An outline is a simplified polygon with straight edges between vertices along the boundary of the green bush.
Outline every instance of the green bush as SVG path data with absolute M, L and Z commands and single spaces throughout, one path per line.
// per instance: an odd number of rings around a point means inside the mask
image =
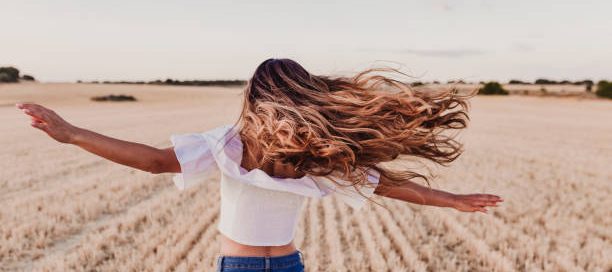
M 540 78 L 535 80 L 535 84 L 542 85 L 559 84 L 559 82 L 552 80 L 551 80 Z
M 9 75 L 5 73 L 0 73 L 0 83 L 15 82 L 11 79 L 10 75 Z
M 35 81 L 35 78 L 33 76 L 29 75 L 25 74 L 27 75 L 23 75 L 21 78 L 22 80 L 31 81 Z
M 597 85 L 597 90 L 595 94 L 600 97 L 608 98 L 612 99 L 612 82 L 604 81 L 600 81 Z
M 529 82 L 525 82 L 520 80 L 512 79 L 514 80 L 510 80 L 509 83 L 510 84 L 530 84 Z
M 488 82 L 481 88 L 479 90 L 478 94 L 485 95 L 508 95 L 509 93 L 497 82 Z
M 126 95 L 120 94 L 121 95 L 116 95 L 110 94 L 112 95 L 99 96 L 91 97 L 90 99 L 93 101 L 136 101 L 138 100 L 134 97 L 130 95 Z
M 591 80 L 590 82 L 587 82 L 586 85 L 586 91 L 588 92 L 592 92 L 592 88 L 594 84 Z
M 19 78 L 19 70 L 13 67 L 0 67 L 0 82 L 18 82 Z

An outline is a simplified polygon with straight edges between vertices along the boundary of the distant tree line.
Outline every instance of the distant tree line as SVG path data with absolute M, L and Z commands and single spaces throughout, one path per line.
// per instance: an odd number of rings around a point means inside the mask
M 185 81 L 170 79 L 170 78 L 165 80 L 145 81 L 91 81 L 86 83 L 101 84 L 140 84 L 163 85 L 193 86 L 241 86 L 246 84 L 246 80 L 185 80 Z M 77 83 L 85 83 L 79 80 Z
M 20 76 L 20 72 L 17 68 L 11 67 L 0 67 L 0 83 L 15 83 L 21 81 L 19 80 L 28 81 L 34 81 L 35 79 L 33 76 L 25 74 L 26 75 Z
M 508 84 L 526 84 L 547 85 L 585 85 L 588 92 L 591 92 L 593 87 L 594 83 L 592 80 L 584 79 L 586 80 L 575 81 L 571 82 L 573 81 L 566 80 L 558 81 L 541 78 L 540 79 L 536 79 L 533 83 L 525 81 L 517 80 L 516 79 L 510 80 Z
M 529 85 L 533 84 L 538 85 L 581 85 L 592 86 L 595 84 L 594 81 L 588 79 L 575 81 L 563 80 L 559 81 L 551 80 L 543 78 L 539 78 L 532 82 L 528 81 L 525 81 L 514 79 L 509 80 L 507 84 L 514 85 L 518 84 Z M 419 86 L 427 84 L 440 84 L 440 81 L 422 82 L 424 81 L 417 81 L 409 84 L 415 86 Z M 448 84 L 475 84 L 475 82 L 467 82 L 463 80 L 449 80 L 445 82 Z M 484 81 L 480 81 L 479 84 L 483 85 L 488 83 Z
M 574 82 L 567 80 L 558 81 L 546 79 L 536 79 L 534 83 L 540 85 L 551 85 L 555 84 L 566 85 L 592 85 L 595 83 L 591 80 L 574 81 Z
M 566 80 L 558 81 L 541 78 L 540 79 L 536 79 L 532 84 L 532 82 L 524 81 L 513 79 L 508 82 L 508 84 L 528 84 L 547 85 L 552 85 L 556 84 L 565 85 L 592 85 L 595 83 L 591 80 L 572 81 Z

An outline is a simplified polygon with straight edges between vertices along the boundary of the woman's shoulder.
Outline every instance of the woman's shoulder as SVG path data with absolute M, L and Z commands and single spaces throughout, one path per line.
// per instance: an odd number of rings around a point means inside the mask
M 211 148 L 216 149 L 215 147 L 220 148 L 225 148 L 228 144 L 231 146 L 236 147 L 237 143 L 236 142 L 239 138 L 239 134 L 237 130 L 233 125 L 229 124 L 224 124 L 205 131 L 200 133 L 201 136 L 208 141 L 211 146 Z
M 238 128 L 230 124 L 224 124 L 203 132 L 202 134 L 208 144 L 208 146 L 214 154 L 216 159 L 224 162 L 220 165 L 226 165 L 239 163 L 242 155 L 242 148 L 243 148 Z
M 201 133 L 204 135 L 211 138 L 220 140 L 221 139 L 228 138 L 234 136 L 235 133 L 238 132 L 234 126 L 230 124 L 223 124 L 210 129 L 203 132 Z

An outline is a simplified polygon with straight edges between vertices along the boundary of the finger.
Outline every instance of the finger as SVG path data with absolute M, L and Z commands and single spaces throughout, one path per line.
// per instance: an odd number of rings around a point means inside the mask
M 486 195 L 487 199 L 490 201 L 498 201 L 502 200 L 501 197 L 500 197 L 496 195 Z
M 47 127 L 46 124 L 45 124 L 41 122 L 31 122 L 31 126 L 37 128 L 41 130 L 46 131 Z
M 496 207 L 498 206 L 498 202 L 496 201 L 486 201 L 483 203 L 485 204 L 480 206 L 487 206 Z
M 497 197 L 498 196 L 488 195 L 480 195 L 472 199 L 475 199 L 473 200 L 481 201 L 489 203 L 495 203 L 501 201 L 501 198 Z
M 26 114 L 31 116 L 36 117 L 39 119 L 45 120 L 49 120 L 49 114 L 47 110 L 46 109 L 42 109 L 35 107 L 31 107 L 33 108 L 28 108 L 24 110 L 23 110 Z
M 493 201 L 489 200 L 485 200 L 483 201 L 478 201 L 478 202 L 481 206 L 482 204 L 489 205 L 495 205 L 499 202 L 494 200 Z
M 31 111 L 43 111 L 48 109 L 38 104 L 32 103 L 22 103 L 21 106 L 22 109 L 27 109 Z
M 32 108 L 36 111 L 40 112 L 41 115 L 46 119 L 50 119 L 55 117 L 58 115 L 52 109 L 42 106 L 43 105 L 34 104 Z
M 31 118 L 31 123 L 36 123 L 47 124 L 42 120 L 34 118 Z
M 28 115 L 35 118 L 39 119 L 44 120 L 44 115 L 39 111 L 31 109 L 24 109 L 23 112 Z
M 500 197 L 495 195 L 487 194 L 476 194 L 472 195 L 472 197 L 480 199 L 489 200 L 495 200 L 500 199 Z
M 26 109 L 30 109 L 38 107 L 39 105 L 35 103 L 29 102 L 21 102 L 23 103 L 19 103 L 19 108 L 24 109 L 24 108 Z
M 27 107 L 32 104 L 34 103 L 30 102 L 18 102 L 17 104 L 16 102 L 16 106 L 21 109 L 22 108 Z
M 488 206 L 493 204 L 495 203 L 491 203 L 486 201 L 471 201 L 469 204 L 472 206 Z
M 44 120 L 40 119 L 36 117 L 31 116 L 31 122 L 41 122 L 45 123 Z
M 490 201 L 497 201 L 501 199 L 499 196 L 493 195 L 486 195 L 487 199 Z

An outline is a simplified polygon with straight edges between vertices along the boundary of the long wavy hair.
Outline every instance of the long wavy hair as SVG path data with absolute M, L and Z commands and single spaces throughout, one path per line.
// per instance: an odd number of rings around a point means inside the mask
M 330 177 L 339 186 L 353 186 L 359 190 L 362 186 L 371 186 L 367 181 L 367 170 L 371 168 L 377 171 L 388 180 L 387 186 L 400 186 L 405 182 L 420 178 L 428 182 L 429 176 L 401 163 L 391 168 L 383 163 L 401 160 L 423 160 L 442 165 L 452 162 L 462 153 L 462 145 L 445 131 L 465 128 L 469 119 L 467 114 L 468 106 L 467 100 L 474 93 L 460 94 L 454 89 L 440 90 L 418 90 L 397 78 L 406 75 L 395 68 L 371 68 L 350 77 L 319 75 L 313 75 L 296 62 L 289 59 L 267 59 L 257 67 L 245 90 L 242 110 L 235 126 L 239 125 L 239 133 L 250 161 L 256 163 L 255 167 L 261 169 L 273 162 L 280 162 L 294 166 L 297 173 Z

